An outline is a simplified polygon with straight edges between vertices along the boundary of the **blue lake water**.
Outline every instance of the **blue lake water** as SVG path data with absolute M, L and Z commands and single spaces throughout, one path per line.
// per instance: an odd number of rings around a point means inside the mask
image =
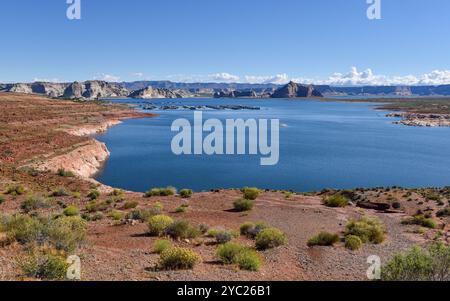
M 171 141 L 175 133 L 171 132 L 171 123 L 178 118 L 193 119 L 193 110 L 151 111 L 160 115 L 154 118 L 128 120 L 96 138 L 105 143 L 112 155 L 96 179 L 111 186 L 136 191 L 145 191 L 153 187 L 174 186 L 178 188 L 189 188 L 200 191 L 216 188 L 234 188 L 246 186 L 254 186 L 262 188 L 301 191 L 313 191 L 325 188 L 344 188 L 390 186 L 414 187 L 450 185 L 450 128 L 430 128 L 410 127 L 392 124 L 395 119 L 384 117 L 388 113 L 374 110 L 374 104 L 359 103 L 277 100 L 222 99 L 165 99 L 144 101 L 138 100 L 114 100 L 115 102 L 132 103 L 146 102 L 158 105 L 233 105 L 259 106 L 262 110 L 222 111 L 203 111 L 204 118 L 232 119 L 264 118 L 269 119 L 278 118 L 285 127 L 280 128 L 280 160 L 276 166 L 260 166 L 260 156 L 241 155 L 189 156 L 172 154 Z

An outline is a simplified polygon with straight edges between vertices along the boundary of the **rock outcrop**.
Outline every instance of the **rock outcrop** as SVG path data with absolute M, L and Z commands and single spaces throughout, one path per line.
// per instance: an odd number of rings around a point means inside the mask
M 115 97 L 127 96 L 130 92 L 118 84 L 101 81 L 87 81 L 85 82 L 63 83 L 42 82 L 26 83 L 21 83 L 5 85 L 3 91 L 6 92 L 16 93 L 35 94 L 44 95 L 49 97 L 58 98 L 74 99 L 91 100 L 100 98 Z
M 323 97 L 323 95 L 312 85 L 302 85 L 291 81 L 291 82 L 281 88 L 277 90 L 272 94 L 272 98 L 297 98 L 318 97 Z
M 185 98 L 190 96 L 189 92 L 182 90 L 171 90 L 163 88 L 154 88 L 150 86 L 151 87 L 149 87 L 132 92 L 128 97 L 132 98 L 143 99 L 150 99 L 171 98 Z
M 214 93 L 214 98 L 257 98 L 258 96 L 256 92 L 252 91 L 239 91 L 235 90 L 237 91 L 221 91 Z
M 90 100 L 103 98 L 114 97 L 121 97 L 127 96 L 129 92 L 118 84 L 110 83 L 102 81 L 87 81 L 82 83 L 76 82 L 68 85 L 61 97 L 71 99 L 85 99 Z

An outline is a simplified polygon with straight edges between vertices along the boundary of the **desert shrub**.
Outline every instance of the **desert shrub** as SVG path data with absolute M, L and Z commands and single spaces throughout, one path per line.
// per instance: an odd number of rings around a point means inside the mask
M 95 190 L 91 190 L 87 196 L 91 201 L 93 200 L 97 200 L 100 196 L 101 194 L 98 190 L 94 189 Z
M 309 239 L 307 244 L 309 247 L 316 246 L 331 246 L 338 242 L 339 240 L 339 235 L 326 232 L 322 232 L 317 235 Z
M 405 225 L 419 225 L 424 227 L 433 229 L 437 226 L 435 221 L 431 218 L 426 218 L 425 216 L 421 215 L 415 215 L 417 216 L 410 217 L 403 220 L 402 219 L 402 224 Z
M 173 238 L 178 239 L 190 239 L 198 237 L 201 233 L 200 230 L 193 226 L 187 221 L 183 220 L 179 220 L 181 221 L 176 221 L 172 223 L 165 229 L 165 233 Z
M 86 205 L 86 210 L 89 212 L 105 211 L 111 206 L 106 202 L 99 202 L 95 200 L 91 201 Z
M 16 241 L 20 243 L 24 244 L 36 241 L 43 237 L 44 224 L 38 219 L 27 215 L 20 214 L 16 214 L 16 215 L 5 217 L 2 223 L 3 224 L 2 229 L 6 233 L 7 239 L 10 242 Z
M 7 194 L 15 196 L 19 195 L 23 195 L 26 191 L 25 187 L 21 185 L 15 185 L 7 188 L 6 193 Z
M 244 187 L 242 190 L 242 194 L 243 192 L 244 199 L 251 200 L 256 200 L 260 193 L 260 191 L 258 188 L 252 187 L 253 188 L 248 187 Z
M 450 281 L 450 246 L 438 243 L 434 243 L 426 249 L 415 247 L 409 251 L 404 253 L 400 253 L 394 256 L 386 265 L 382 267 L 382 271 L 381 276 L 383 281 Z
M 217 255 L 224 264 L 232 264 L 236 262 L 236 258 L 238 254 L 242 252 L 242 251 L 247 248 L 243 246 L 235 243 L 228 242 L 219 246 L 217 249 Z
M 75 174 L 71 171 L 65 171 L 67 170 L 60 168 L 62 169 L 58 169 L 57 174 L 58 175 L 62 177 L 75 177 Z
M 238 212 L 243 212 L 252 210 L 254 203 L 252 200 L 246 199 L 239 199 L 233 203 L 234 207 L 234 211 L 235 210 Z
M 81 193 L 77 191 L 76 192 L 72 192 L 72 197 L 78 199 L 82 198 L 81 197 Z
M 160 264 L 161 268 L 166 269 L 174 270 L 183 269 L 192 269 L 197 263 L 201 262 L 201 257 L 196 253 L 190 249 L 173 247 L 165 250 L 161 253 L 160 258 Z
M 219 244 L 223 244 L 231 241 L 232 239 L 237 237 L 239 235 L 233 231 L 228 231 L 224 230 L 222 231 L 218 231 L 215 235 L 216 242 Z
M 4 196 L 0 194 L 0 205 L 5 202 L 5 197 Z
M 114 221 L 119 221 L 123 219 L 124 217 L 124 213 L 121 212 L 116 210 L 112 210 L 112 211 L 108 213 L 108 217 L 109 217 Z
M 123 206 L 124 211 L 125 210 L 132 209 L 136 208 L 139 204 L 139 202 L 137 201 L 130 201 L 126 202 Z
M 207 237 L 213 238 L 217 237 L 215 236 L 222 230 L 214 229 L 209 229 L 207 232 Z
M 163 215 L 158 215 L 151 217 L 148 222 L 149 234 L 155 236 L 159 236 L 163 235 L 168 227 L 173 224 L 173 220 L 171 217 Z
M 283 245 L 287 243 L 287 238 L 285 234 L 280 230 L 275 228 L 266 228 L 261 231 L 256 237 L 256 248 L 260 250 L 263 250 L 277 247 Z
M 240 234 L 248 237 L 253 239 L 263 230 L 269 227 L 269 226 L 262 222 L 255 223 L 251 223 L 247 222 L 248 223 L 244 223 L 240 228 Z
M 436 192 L 431 190 L 421 191 L 420 193 L 425 199 L 433 201 L 437 201 L 441 200 L 441 196 Z
M 71 217 L 63 217 L 50 221 L 48 225 L 46 230 L 48 237 L 49 242 L 53 244 L 57 250 L 63 250 L 67 252 L 71 252 L 75 250 L 85 239 L 87 231 L 87 224 L 85 220 L 78 216 L 73 216 Z
M 63 212 L 64 215 L 67 216 L 78 216 L 80 212 L 79 208 L 75 206 L 70 206 L 66 208 L 65 208 Z
M 347 235 L 345 238 L 345 247 L 350 250 L 354 251 L 359 249 L 361 248 L 363 243 L 361 239 L 357 236 L 353 235 Z
M 49 202 L 45 198 L 39 197 L 30 197 L 23 201 L 21 205 L 21 209 L 25 212 L 28 213 L 35 210 L 45 208 L 49 208 L 50 206 Z
M 185 213 L 189 207 L 189 205 L 187 204 L 183 204 L 181 205 L 175 209 L 175 212 L 178 213 Z
M 170 187 L 162 188 L 154 188 L 150 190 L 145 193 L 145 197 L 165 196 L 170 196 L 175 195 L 177 191 L 176 188 L 172 187 L 168 186 Z
M 98 221 L 104 219 L 104 214 L 101 212 L 97 212 L 92 215 L 90 220 L 93 221 Z
M 439 210 L 436 214 L 437 217 L 445 217 L 450 216 L 450 208 L 448 207 L 446 208 L 445 208 L 441 210 Z M 0 197 L 1 199 L 1 195 Z
M 359 237 L 363 243 L 368 243 L 379 244 L 383 242 L 385 238 L 385 230 L 384 226 L 378 218 L 372 217 L 374 218 L 363 218 L 359 220 L 350 221 L 346 227 L 345 235 L 353 235 Z
M 151 214 L 152 215 L 161 215 L 163 211 L 164 207 L 161 203 L 157 202 L 159 203 L 155 203 L 152 208 L 149 209 L 149 211 Z
M 171 241 L 163 239 L 156 240 L 153 246 L 153 251 L 158 254 L 160 254 L 166 250 L 173 247 Z
M 183 198 L 189 198 L 193 195 L 193 191 L 190 189 L 182 189 L 180 192 L 180 196 Z
M 200 224 L 199 227 L 200 232 L 203 234 L 209 233 L 207 232 L 211 229 L 210 228 L 208 225 L 204 224 Z
M 401 203 L 397 201 L 396 201 L 392 203 L 392 207 L 395 209 L 400 209 L 401 207 Z
M 17 261 L 18 266 L 26 277 L 32 277 L 37 279 L 48 280 L 61 280 L 65 279 L 69 265 L 62 254 L 58 254 L 57 252 L 39 251 L 32 251 L 29 255 L 19 258 Z
M 127 215 L 127 219 L 140 221 L 144 222 L 149 220 L 150 217 L 154 216 L 149 210 L 141 209 L 134 209 Z
M 119 189 L 114 189 L 110 194 L 110 196 L 119 198 L 123 198 L 125 196 L 125 192 L 123 190 Z
M 64 188 L 60 188 L 58 189 L 53 191 L 50 195 L 50 197 L 63 197 L 70 196 L 70 193 Z
M 332 207 L 337 208 L 335 207 L 340 207 L 342 208 L 347 206 L 350 204 L 350 200 L 345 196 L 340 193 L 338 193 L 331 196 L 328 196 L 323 199 L 323 203 L 328 207 Z
M 258 271 L 262 265 L 262 261 L 260 256 L 256 251 L 248 249 L 245 249 L 238 253 L 235 259 L 235 263 L 238 264 L 239 268 L 244 270 L 253 271 Z

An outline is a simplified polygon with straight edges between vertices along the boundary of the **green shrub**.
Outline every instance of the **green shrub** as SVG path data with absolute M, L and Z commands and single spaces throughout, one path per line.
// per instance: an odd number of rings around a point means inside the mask
M 345 247 L 348 249 L 353 251 L 358 250 L 362 247 L 363 243 L 361 239 L 357 236 L 353 235 L 347 235 L 345 239 Z
M 72 192 L 72 197 L 76 199 L 80 199 L 81 197 L 81 193 L 77 191 L 76 192 Z
M 62 177 L 75 177 L 75 174 L 71 171 L 66 171 L 66 170 L 61 168 L 57 171 L 57 175 L 61 176 Z
M 150 210 L 151 215 L 161 215 L 163 211 L 164 207 L 161 203 L 157 202 L 159 203 L 154 204 L 154 205 Z
M 238 236 L 236 232 L 230 231 L 222 230 L 224 231 L 218 231 L 215 235 L 216 242 L 219 244 L 223 244 L 231 241 L 232 239 L 237 237 Z
M 87 196 L 92 202 L 92 200 L 96 200 L 100 197 L 101 193 L 98 190 L 94 189 L 95 190 L 91 190 L 89 194 Z
M 187 204 L 183 204 L 181 205 L 175 209 L 175 212 L 178 213 L 185 213 L 189 207 L 189 205 Z
M 375 218 L 363 218 L 359 220 L 351 221 L 347 224 L 345 234 L 346 236 L 350 235 L 354 235 L 359 237 L 363 243 L 368 243 L 379 244 L 383 242 L 385 238 L 385 229 L 383 225 L 379 219 L 374 217 Z
M 80 212 L 79 208 L 75 206 L 70 206 L 66 208 L 65 208 L 63 212 L 64 215 L 67 216 L 78 216 Z
M 436 215 L 438 217 L 445 217 L 450 216 L 450 208 L 448 207 L 446 208 L 445 208 L 441 210 L 438 211 Z
M 124 210 L 127 210 L 136 208 L 139 204 L 139 202 L 137 201 L 129 201 L 125 203 L 123 207 Z
M 450 247 L 446 245 L 438 243 L 435 243 L 426 249 L 415 247 L 409 251 L 404 253 L 400 253 L 396 255 L 384 266 L 382 268 L 381 278 L 385 281 L 450 281 Z
M 143 209 L 134 209 L 127 215 L 127 219 L 141 221 L 141 222 L 145 222 L 149 220 L 149 218 L 155 215 L 151 213 L 151 211 Z
M 161 253 L 160 260 L 160 264 L 161 268 L 166 269 L 174 270 L 183 269 L 192 269 L 197 263 L 201 262 L 201 257 L 196 253 L 190 249 L 173 247 L 165 250 Z
M 35 241 L 41 237 L 44 229 L 44 225 L 39 219 L 30 217 L 31 216 L 20 214 L 15 214 L 15 215 L 4 218 L 3 225 L 2 227 L 4 232 L 6 232 L 7 240 L 10 242 L 16 241 L 23 244 L 30 243 Z
M 170 196 L 175 195 L 177 191 L 176 188 L 172 187 L 168 186 L 170 187 L 162 188 L 154 188 L 145 193 L 145 197 L 166 196 Z
M 248 187 L 244 187 L 242 190 L 243 196 L 244 194 L 244 199 L 251 200 L 256 200 L 260 193 L 260 191 L 258 188 L 252 187 L 253 188 Z
M 397 201 L 396 201 L 392 203 L 392 206 L 393 208 L 399 210 L 397 209 L 401 209 L 401 203 Z
M 124 218 L 124 214 L 122 212 L 115 210 L 111 210 L 113 211 L 109 212 L 108 217 L 109 217 L 114 221 L 120 221 Z
M 25 194 L 26 190 L 24 186 L 20 185 L 14 185 L 16 186 L 11 186 L 7 188 L 6 194 L 12 195 L 14 196 L 21 195 Z
M 323 203 L 328 207 L 335 207 L 333 208 L 341 207 L 341 208 L 345 207 L 349 205 L 350 201 L 348 198 L 343 195 L 339 193 L 338 193 L 331 196 L 326 197 L 323 199 Z
M 124 198 L 125 194 L 124 190 L 118 189 L 114 189 L 110 194 L 110 196 L 120 198 Z
M 180 192 L 180 196 L 183 198 L 189 198 L 193 195 L 193 191 L 190 189 L 182 189 Z
M 240 232 L 242 236 L 243 235 L 253 239 L 263 230 L 269 227 L 269 226 L 262 222 L 255 223 L 257 224 L 246 222 L 248 223 L 244 223 L 240 228 Z
M 0 194 L 0 205 L 5 202 L 5 197 L 4 196 Z
M 247 248 L 243 246 L 235 243 L 228 242 L 219 246 L 217 249 L 217 255 L 224 264 L 232 264 L 236 262 L 236 258 L 238 254 L 242 252 L 242 251 Z
M 193 226 L 187 221 L 183 220 L 179 220 L 181 221 L 176 221 L 172 223 L 165 229 L 165 233 L 173 238 L 178 239 L 190 239 L 198 237 L 201 233 L 200 230 Z
M 67 272 L 69 265 L 66 261 L 64 257 L 60 255 L 56 255 L 49 252 L 34 251 L 27 256 L 18 259 L 17 263 L 19 267 L 23 272 L 24 276 L 44 280 L 62 280 L 66 278 Z
M 287 243 L 287 238 L 285 234 L 281 231 L 279 229 L 273 228 L 266 228 L 261 231 L 256 237 L 256 248 L 260 250 L 263 250 L 277 247 L 283 245 Z
M 49 208 L 50 206 L 49 202 L 44 198 L 40 197 L 30 197 L 21 203 L 21 208 L 25 213 L 29 213 L 30 212 L 38 209 Z
M 239 268 L 244 270 L 253 271 L 258 271 L 262 265 L 262 261 L 260 255 L 255 251 L 247 249 L 246 249 L 237 254 L 237 255 L 235 259 L 236 264 L 238 264 Z
M 223 264 L 237 264 L 241 269 L 253 271 L 258 271 L 261 266 L 262 262 L 261 258 L 258 253 L 244 246 L 237 244 L 228 242 L 228 243 L 220 245 L 217 249 L 217 255 Z
M 243 212 L 252 210 L 254 203 L 252 200 L 246 199 L 241 199 L 236 201 L 235 201 L 233 205 L 234 205 L 234 210 L 238 212 Z
M 160 254 L 166 250 L 173 247 L 171 241 L 163 239 L 156 240 L 153 246 L 153 251 L 158 254 Z
M 101 211 L 105 211 L 111 206 L 106 202 L 99 202 L 95 200 L 91 201 L 86 205 L 86 210 L 91 213 L 94 212 Z
M 78 216 L 74 216 L 70 217 L 63 217 L 50 221 L 46 230 L 48 237 L 49 242 L 59 250 L 63 250 L 67 252 L 71 252 L 75 250 L 85 239 L 87 231 L 87 224 L 85 220 Z
M 104 219 L 104 214 L 101 212 L 97 212 L 93 214 L 90 220 L 93 221 L 98 221 Z
M 421 215 L 415 215 L 417 216 L 410 217 L 403 220 L 402 219 L 402 224 L 405 225 L 419 225 L 428 228 L 435 229 L 436 227 L 437 226 L 435 221 L 431 218 L 426 218 L 425 216 Z
M 155 236 L 159 236 L 163 235 L 168 227 L 174 223 L 173 219 L 168 216 L 162 215 L 158 215 L 151 217 L 148 222 L 149 234 Z
M 70 193 L 64 188 L 60 188 L 54 191 L 50 194 L 50 197 L 63 197 L 70 196 Z
M 316 246 L 331 246 L 338 242 L 339 240 L 339 235 L 326 232 L 322 232 L 315 236 L 310 239 L 309 240 L 307 244 L 309 247 Z

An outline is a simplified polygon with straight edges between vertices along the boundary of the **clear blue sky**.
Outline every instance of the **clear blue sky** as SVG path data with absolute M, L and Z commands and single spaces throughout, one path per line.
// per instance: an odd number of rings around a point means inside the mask
M 66 0 L 2 0 L 0 6 L 0 82 L 31 81 L 36 78 L 44 79 L 81 80 L 108 75 L 118 76 L 122 80 L 137 80 L 141 78 L 180 78 L 184 76 L 198 77 L 225 72 L 242 77 L 246 75 L 267 76 L 285 73 L 292 77 L 313 78 L 325 78 L 335 72 L 347 72 L 352 65 L 362 69 L 371 68 L 375 73 L 389 76 L 428 73 L 434 70 L 450 70 L 450 0 L 382 0 L 382 20 L 371 21 L 366 18 L 367 0 L 82 0 L 82 20 L 70 21 L 66 18 Z

